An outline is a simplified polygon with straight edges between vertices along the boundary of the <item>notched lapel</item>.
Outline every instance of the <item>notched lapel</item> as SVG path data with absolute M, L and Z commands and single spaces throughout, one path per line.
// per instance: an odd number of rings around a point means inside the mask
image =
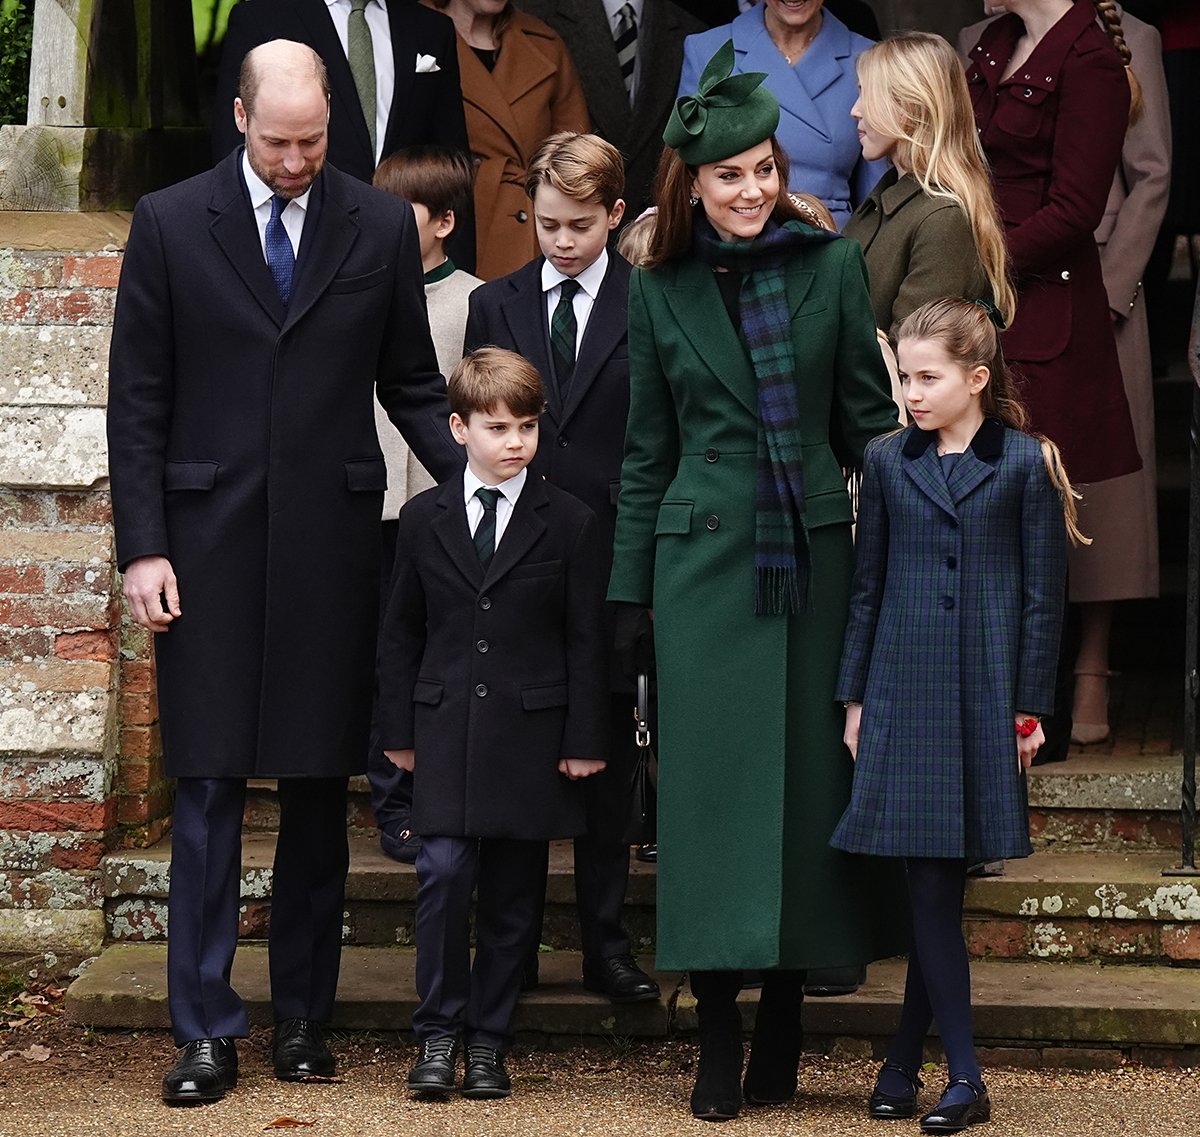
M 569 387 L 566 405 L 562 409 L 560 427 L 564 426 L 579 405 L 615 350 L 619 347 L 627 332 L 628 286 L 628 269 L 614 262 L 615 254 L 611 254 L 609 265 L 588 319 Z
M 386 156 L 395 148 L 392 141 L 398 129 L 401 118 L 410 100 L 410 92 L 415 80 L 417 46 L 409 34 L 411 28 L 406 23 L 406 15 L 401 4 L 391 3 L 387 9 L 394 64 L 394 83 L 392 100 L 385 131 L 385 143 L 382 153 Z
M 511 291 L 500 303 L 501 312 L 513 343 L 519 346 L 519 350 L 535 367 L 542 377 L 547 399 L 547 409 L 557 423 L 561 418 L 562 410 L 554 371 L 549 352 L 548 333 L 544 312 L 546 301 L 541 289 L 540 274 L 541 260 L 535 262 L 536 274 L 523 271 L 518 280 L 512 283 Z
M 443 511 L 433 521 L 431 528 L 451 560 L 474 589 L 478 590 L 483 583 L 484 573 L 470 533 L 463 496 L 463 479 L 461 475 L 443 484 L 438 494 L 437 503 Z
M 793 269 L 786 274 L 786 288 L 791 319 L 795 319 L 799 311 L 810 292 L 815 278 L 815 272 L 807 269 L 801 270 Z
M 290 327 L 304 315 L 320 297 L 346 259 L 359 234 L 356 205 L 347 206 L 337 193 L 336 183 L 326 174 L 321 175 L 324 180 L 321 212 L 313 233 L 309 233 L 310 226 L 306 223 L 298 265 L 303 265 L 296 278 L 296 292 L 288 309 L 285 327 Z M 302 246 L 305 239 L 312 239 L 314 243 L 308 250 Z
M 550 503 L 543 482 L 536 474 L 528 473 L 526 482 L 483 579 L 483 588 L 494 584 L 519 563 L 547 530 L 547 525 L 538 512 Z
M 960 456 L 947 481 L 948 491 L 952 500 L 956 506 L 996 472 L 996 465 L 981 460 L 970 448 Z
M 369 131 L 345 50 L 342 46 L 325 0 L 319 2 L 295 0 L 295 6 L 301 19 L 312 37 L 311 43 L 326 65 L 332 98 L 346 109 L 346 121 L 352 124 L 356 142 L 364 155 L 369 154 L 373 167 L 375 154 L 371 153 Z M 393 97 L 393 110 L 398 101 Z
M 241 161 L 239 149 L 225 161 L 230 164 L 224 169 L 218 167 L 208 208 L 215 214 L 210 227 L 214 239 L 246 286 L 269 317 L 280 327 L 284 324 L 287 312 L 265 259 L 253 211 L 242 185 L 237 165 Z
M 950 516 L 957 519 L 957 512 L 940 465 L 936 445 L 929 444 L 915 457 L 909 453 L 910 448 L 906 447 L 902 460 L 902 466 L 906 475 L 910 478 L 921 492 Z

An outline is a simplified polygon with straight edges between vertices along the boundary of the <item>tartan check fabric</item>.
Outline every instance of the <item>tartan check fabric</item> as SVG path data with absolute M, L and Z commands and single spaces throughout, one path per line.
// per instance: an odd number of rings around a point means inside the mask
M 564 279 L 560 286 L 560 296 L 551 318 L 551 342 L 555 355 L 555 363 L 560 393 L 564 394 L 573 373 L 576 357 L 577 323 L 573 304 L 574 298 L 582 287 L 575 279 Z

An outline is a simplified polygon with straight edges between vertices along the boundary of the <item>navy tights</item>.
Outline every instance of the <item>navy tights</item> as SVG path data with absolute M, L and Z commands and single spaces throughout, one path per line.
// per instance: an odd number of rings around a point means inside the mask
M 975 1054 L 972 1029 L 969 963 L 961 928 L 966 865 L 963 859 L 907 858 L 906 867 L 912 916 L 913 940 L 909 956 L 904 1000 L 899 1026 L 888 1052 L 888 1062 L 914 1073 L 921 1067 L 924 1041 L 932 1023 L 936 1021 L 946 1055 L 950 1078 L 964 1077 L 979 1085 L 981 1077 Z M 910 1092 L 907 1083 L 893 1071 L 884 1069 L 879 1088 L 898 1095 Z M 943 1102 L 970 1101 L 972 1095 L 963 1087 L 955 1087 Z

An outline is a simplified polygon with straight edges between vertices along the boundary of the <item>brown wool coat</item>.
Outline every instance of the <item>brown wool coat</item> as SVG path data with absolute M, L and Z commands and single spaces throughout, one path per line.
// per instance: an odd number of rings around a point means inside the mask
M 509 24 L 505 27 L 495 69 L 489 72 L 469 45 L 458 36 L 458 56 L 470 148 L 479 161 L 475 183 L 477 248 L 476 275 L 487 282 L 514 271 L 538 254 L 531 204 L 524 190 L 525 172 L 533 153 L 546 136 L 561 130 L 588 131 L 589 118 L 580 83 L 564 43 L 549 26 L 513 7 Z

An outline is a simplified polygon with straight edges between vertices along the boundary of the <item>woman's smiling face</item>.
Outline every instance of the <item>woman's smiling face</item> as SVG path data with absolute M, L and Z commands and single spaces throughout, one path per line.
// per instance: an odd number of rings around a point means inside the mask
M 720 161 L 701 165 L 697 170 L 692 190 L 699 199 L 707 218 L 723 241 L 752 239 L 760 234 L 779 197 L 780 183 L 771 139 L 767 140 L 741 153 Z

